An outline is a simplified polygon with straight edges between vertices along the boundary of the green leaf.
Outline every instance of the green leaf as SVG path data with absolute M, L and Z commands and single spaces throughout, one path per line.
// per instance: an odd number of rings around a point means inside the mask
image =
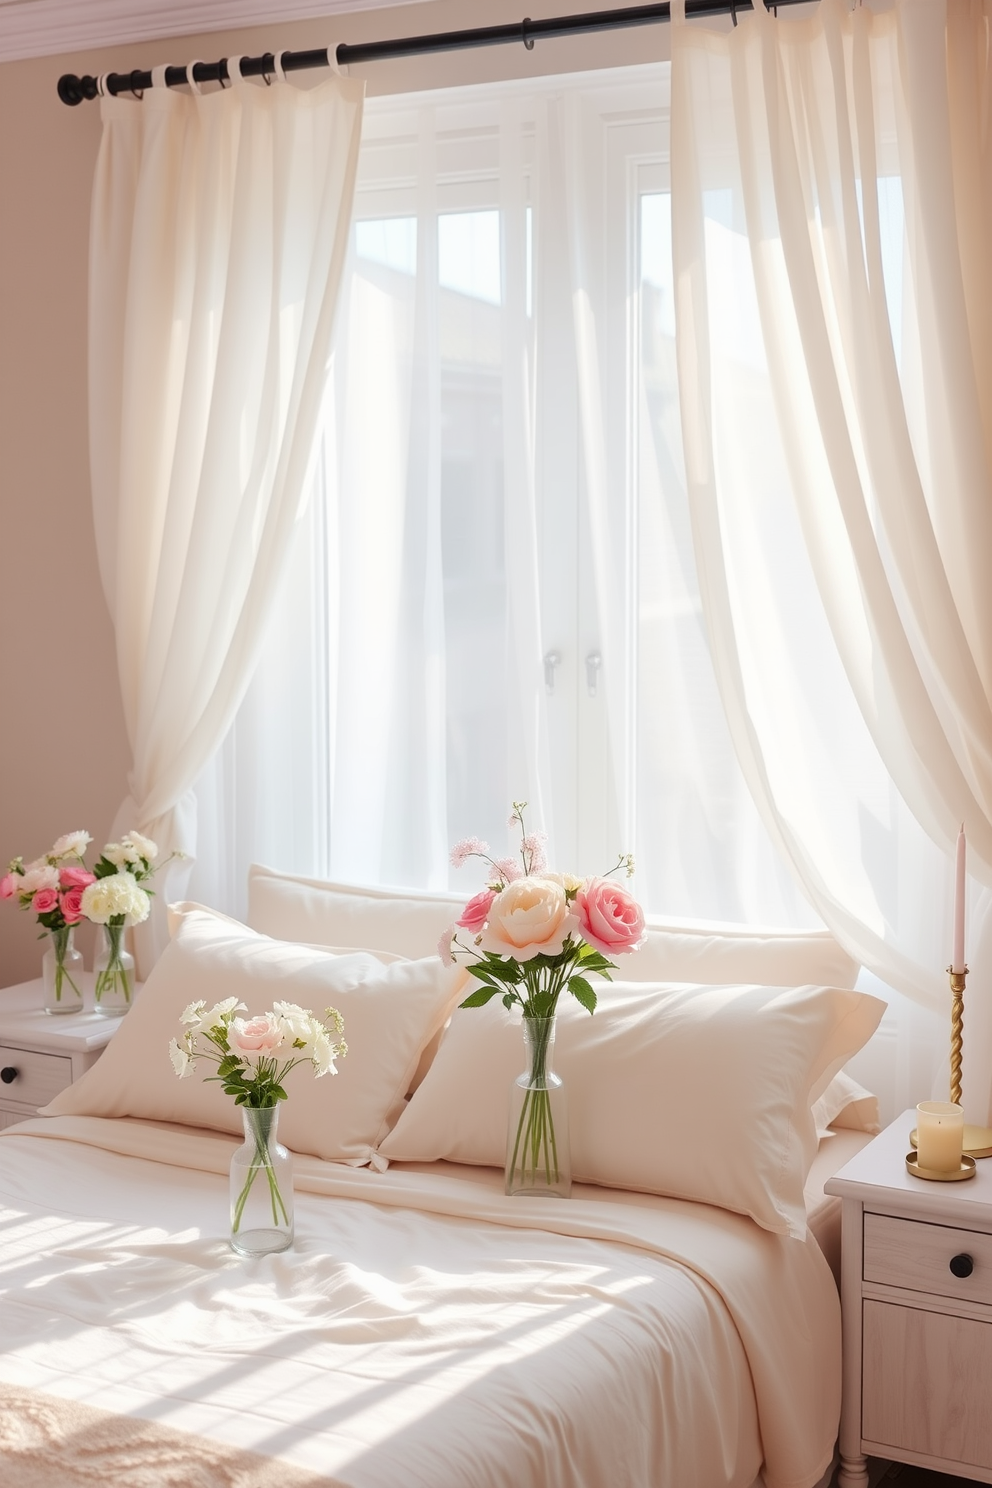
M 588 982 L 582 976 L 573 976 L 568 983 L 569 989 L 578 1001 L 591 1015 L 594 1011 L 597 1003 L 597 997 L 595 992 Z
M 471 993 L 458 1007 L 462 1008 L 479 1007 L 486 1005 L 500 991 L 497 986 L 491 987 L 482 987 Z
M 485 966 L 481 964 L 466 967 L 467 972 L 481 982 L 495 987 L 498 984 L 492 972 Z

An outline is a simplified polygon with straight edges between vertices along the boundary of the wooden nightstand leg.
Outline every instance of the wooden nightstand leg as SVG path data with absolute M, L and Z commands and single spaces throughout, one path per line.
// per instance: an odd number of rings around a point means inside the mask
M 869 1479 L 867 1467 L 867 1458 L 863 1455 L 849 1458 L 841 1454 L 841 1465 L 837 1482 L 839 1488 L 869 1488 Z
M 862 1430 L 862 1306 L 863 1238 L 863 1205 L 853 1200 L 845 1199 L 842 1212 L 842 1271 L 841 1288 L 843 1309 L 842 1360 L 842 1405 L 839 1436 L 840 1468 L 837 1488 L 869 1488 L 867 1461 L 861 1450 Z

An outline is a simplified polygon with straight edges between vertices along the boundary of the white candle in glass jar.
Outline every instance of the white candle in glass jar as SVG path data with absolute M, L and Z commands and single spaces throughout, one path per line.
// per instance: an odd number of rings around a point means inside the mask
M 917 1163 L 922 1168 L 943 1172 L 955 1172 L 961 1165 L 963 1138 L 963 1110 L 960 1104 L 944 1102 L 925 1102 L 917 1105 Z

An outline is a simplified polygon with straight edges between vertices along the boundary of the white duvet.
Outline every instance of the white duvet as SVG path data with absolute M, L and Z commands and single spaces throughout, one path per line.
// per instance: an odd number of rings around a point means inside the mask
M 226 1241 L 229 1138 L 131 1122 L 71 1117 L 29 1121 L 0 1135 L 0 1381 L 130 1415 L 280 1459 L 348 1488 L 748 1488 L 762 1464 L 768 1488 L 812 1488 L 829 1464 L 840 1410 L 840 1321 L 835 1284 L 816 1245 L 773 1236 L 742 1217 L 707 1206 L 579 1187 L 571 1201 L 506 1199 L 495 1172 L 441 1166 L 376 1173 L 296 1158 L 296 1245 L 283 1255 L 250 1261 L 234 1256 Z

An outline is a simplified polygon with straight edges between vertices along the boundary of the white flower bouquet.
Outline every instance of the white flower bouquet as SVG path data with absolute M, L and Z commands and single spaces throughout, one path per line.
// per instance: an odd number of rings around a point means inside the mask
M 169 1052 L 176 1074 L 181 1078 L 191 1077 L 196 1060 L 205 1059 L 217 1065 L 216 1073 L 206 1078 L 218 1081 L 244 1113 L 246 1155 L 235 1181 L 236 1164 L 232 1162 L 232 1244 L 246 1253 L 257 1253 L 237 1240 L 256 1179 L 265 1172 L 272 1234 L 282 1237 L 278 1243 L 266 1245 L 267 1249 L 283 1248 L 293 1240 L 290 1208 L 278 1184 L 274 1116 L 279 1103 L 287 1099 L 284 1081 L 293 1067 L 310 1061 L 316 1078 L 337 1073 L 335 1061 L 347 1053 L 340 1012 L 328 1007 L 323 1020 L 294 1003 L 275 1002 L 271 1011 L 248 1018 L 238 1016 L 248 1009 L 235 998 L 228 998 L 207 1009 L 205 1001 L 192 1002 L 181 1015 L 182 1036 L 170 1042 Z

